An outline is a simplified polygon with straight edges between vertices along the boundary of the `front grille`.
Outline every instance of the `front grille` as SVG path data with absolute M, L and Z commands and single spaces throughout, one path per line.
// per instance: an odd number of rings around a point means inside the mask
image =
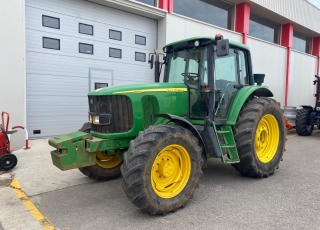
M 88 96 L 89 102 L 89 108 L 90 112 L 100 114 L 100 115 L 107 114 L 112 114 L 112 121 L 110 125 L 98 125 L 92 124 L 92 131 L 103 133 L 114 133 L 127 132 L 132 128 L 133 124 L 133 114 L 131 101 L 128 97 L 120 95 L 114 95 L 110 96 Z

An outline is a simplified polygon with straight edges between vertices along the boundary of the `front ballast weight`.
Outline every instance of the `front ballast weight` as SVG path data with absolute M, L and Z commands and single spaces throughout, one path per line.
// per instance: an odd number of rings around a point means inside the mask
M 97 153 L 106 156 L 114 156 L 114 149 L 124 149 L 128 148 L 129 143 L 130 139 L 123 139 L 119 140 L 111 139 L 103 139 L 94 137 L 90 134 L 85 132 L 78 131 L 58 137 L 53 138 L 48 141 L 51 146 L 55 148 L 51 153 L 52 161 L 55 166 L 62 170 L 67 170 L 86 167 L 95 165 L 97 161 L 96 157 Z M 116 152 L 121 155 L 122 155 L 121 151 Z
M 93 138 L 89 133 L 79 132 L 74 132 L 66 135 L 49 139 L 49 145 L 57 149 L 51 151 L 52 162 L 55 166 L 64 171 L 65 170 L 75 169 L 76 168 L 89 166 L 95 164 L 95 152 L 93 152 L 89 149 L 86 148 L 86 140 L 92 140 Z

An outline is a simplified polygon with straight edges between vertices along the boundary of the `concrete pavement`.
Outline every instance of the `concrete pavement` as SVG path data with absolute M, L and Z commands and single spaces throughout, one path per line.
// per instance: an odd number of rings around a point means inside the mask
M 29 142 L 32 149 L 26 150 L 22 149 L 12 152 L 18 157 L 18 164 L 11 172 L 0 175 L 0 192 L 1 197 L 0 208 L 0 223 L 5 230 L 18 229 L 24 230 L 31 229 L 43 229 L 40 225 L 14 194 L 11 188 L 2 186 L 9 185 L 13 176 L 18 180 L 25 193 L 30 197 L 73 186 L 93 182 L 90 179 L 83 175 L 77 170 L 72 170 L 64 172 L 52 165 L 50 152 L 52 149 L 48 144 L 47 139 L 40 139 L 38 140 L 32 140 Z
M 319 152 L 320 131 L 316 130 L 311 137 L 299 137 L 293 131 L 289 131 L 284 160 L 274 175 L 268 178 L 257 179 L 240 176 L 230 165 L 224 165 L 218 159 L 210 160 L 208 168 L 203 170 L 204 174 L 200 181 L 200 187 L 196 191 L 193 198 L 186 207 L 166 216 L 154 217 L 142 212 L 129 202 L 122 190 L 120 179 L 103 182 L 97 182 L 85 177 L 77 169 L 63 172 L 52 165 L 50 155 L 51 147 L 47 145 L 47 140 L 36 140 L 30 142 L 32 149 L 15 151 L 19 161 L 17 166 L 12 172 L 20 183 L 22 188 L 38 208 L 52 223 L 58 229 L 175 229 L 179 228 L 190 229 L 307 229 L 320 229 L 320 186 L 319 182 L 320 174 L 319 167 L 320 163 Z M 1 187 L 0 192 L 1 196 L 0 209 L 0 222 L 4 230 L 17 229 L 42 229 L 38 223 L 26 209 L 9 187 Z

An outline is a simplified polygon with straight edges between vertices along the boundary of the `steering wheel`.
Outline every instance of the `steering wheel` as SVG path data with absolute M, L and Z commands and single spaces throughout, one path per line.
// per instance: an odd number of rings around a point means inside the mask
M 189 80 L 197 80 L 195 79 L 199 78 L 199 74 L 197 73 L 187 72 L 189 73 L 182 73 L 181 75 L 185 77 L 185 76 L 189 78 Z

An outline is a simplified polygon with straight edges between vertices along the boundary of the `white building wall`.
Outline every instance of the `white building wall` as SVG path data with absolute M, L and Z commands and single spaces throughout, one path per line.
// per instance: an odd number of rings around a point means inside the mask
M 25 97 L 25 31 L 25 0 L 0 0 L 0 79 L 1 85 L 0 108 L 0 112 L 5 111 L 10 113 L 10 124 L 9 129 L 13 126 L 20 125 L 25 126 L 26 122 Z M 15 134 L 11 136 L 15 141 L 20 134 Z M 11 143 L 11 147 L 15 148 L 15 143 Z M 22 142 L 17 142 L 21 144 Z
M 209 36 L 214 37 L 218 33 L 222 34 L 226 38 L 237 42 L 241 42 L 242 36 L 238 33 L 205 23 L 189 18 L 177 14 L 171 13 L 173 14 L 167 14 L 166 19 L 166 28 L 167 26 L 166 35 L 166 43 L 174 42 L 175 41 L 192 37 L 199 36 Z
M 316 80 L 314 77 L 317 72 L 317 58 L 313 56 L 298 52 L 299 51 L 292 51 L 291 56 L 291 63 L 289 85 L 289 90 L 288 105 L 297 107 L 301 105 L 310 105 L 313 107 L 315 102 L 315 98 L 313 95 L 315 92 L 315 87 L 312 81 Z
M 253 73 L 261 73 L 265 75 L 264 85 L 268 86 L 274 95 L 274 99 L 284 105 L 285 95 L 285 87 L 286 65 L 286 48 L 251 37 L 248 37 L 247 45 L 250 47 L 252 57 L 253 69 Z

